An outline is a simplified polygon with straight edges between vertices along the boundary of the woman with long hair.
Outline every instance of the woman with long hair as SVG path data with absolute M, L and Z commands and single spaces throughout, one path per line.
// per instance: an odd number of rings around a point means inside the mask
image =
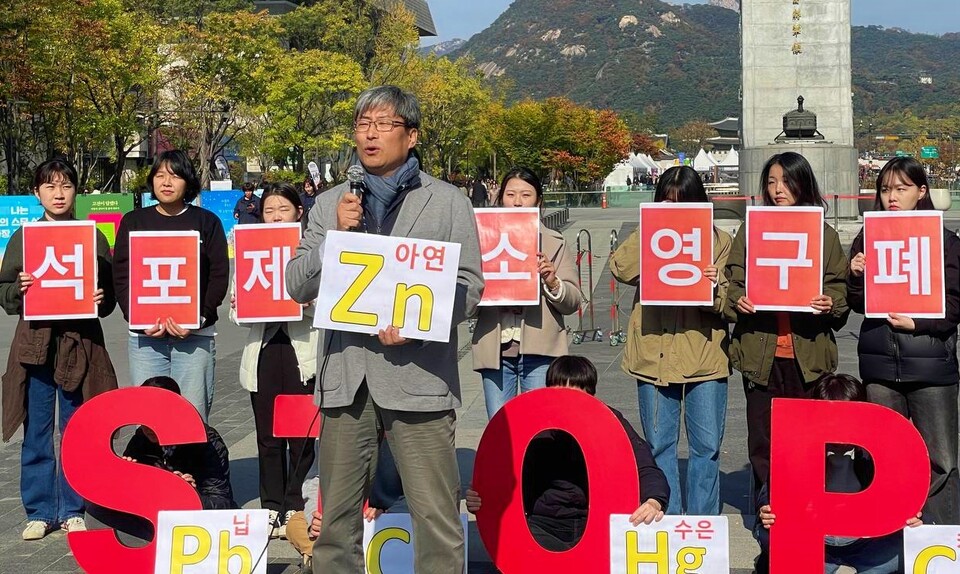
M 481 374 L 488 418 L 492 417 L 509 399 L 524 391 L 545 387 L 547 370 L 553 358 L 567 354 L 568 345 L 563 316 L 576 312 L 582 298 L 572 257 L 561 234 L 540 224 L 540 253 L 537 253 L 541 295 L 539 305 L 516 307 L 480 307 L 473 339 L 473 353 L 474 369 Z M 519 167 L 511 170 L 505 175 L 495 202 L 496 207 L 541 207 L 543 198 L 543 188 L 540 180 L 530 169 Z
M 621 366 L 625 373 L 636 379 L 643 432 L 651 448 L 658 467 L 665 473 L 670 489 L 670 498 L 665 512 L 671 514 L 716 515 L 720 512 L 719 466 L 720 448 L 724 432 L 727 396 L 727 379 L 730 373 L 726 324 L 721 315 L 726 298 L 728 281 L 719 271 L 726 263 L 732 241 L 728 233 L 713 227 L 714 257 L 701 271 L 715 286 L 714 305 L 702 307 L 676 306 L 641 306 L 638 291 L 635 297 Z M 654 202 L 709 202 L 701 177 L 689 166 L 669 168 L 658 181 Z M 640 278 L 640 229 L 631 234 L 610 258 L 610 268 L 615 278 L 622 283 L 637 286 Z M 686 505 L 682 505 L 677 454 L 682 410 L 690 451 L 686 485 Z

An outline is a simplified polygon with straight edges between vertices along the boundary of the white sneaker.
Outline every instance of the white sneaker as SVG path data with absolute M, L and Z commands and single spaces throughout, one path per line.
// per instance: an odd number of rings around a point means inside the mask
M 29 521 L 22 533 L 22 539 L 26 541 L 30 541 L 43 539 L 46 535 L 52 531 L 52 526 L 44 521 L 38 520 L 32 520 L 34 521 Z
M 297 511 L 292 510 L 288 510 L 285 514 L 283 523 L 280 528 L 279 537 L 286 540 L 286 527 L 287 523 L 290 519 Z
M 280 532 L 281 526 L 279 522 L 279 512 L 275 510 L 269 510 L 269 518 L 270 538 L 275 539 L 280 537 Z
M 61 524 L 61 529 L 68 533 L 71 532 L 87 531 L 84 518 L 79 516 L 75 516 L 68 519 Z

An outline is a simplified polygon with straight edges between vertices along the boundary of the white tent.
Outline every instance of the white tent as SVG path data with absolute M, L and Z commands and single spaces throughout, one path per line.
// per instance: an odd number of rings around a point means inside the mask
M 609 175 L 605 179 L 603 183 L 603 188 L 614 187 L 626 187 L 627 178 L 633 179 L 634 173 L 634 169 L 631 165 L 629 160 L 624 160 L 617 164 Z
M 734 168 L 739 169 L 739 154 L 735 149 L 731 149 L 723 160 L 718 164 L 722 168 Z
M 705 151 L 702 147 L 693 161 L 693 168 L 699 172 L 704 172 L 712 170 L 717 164 L 713 158 L 705 152 Z

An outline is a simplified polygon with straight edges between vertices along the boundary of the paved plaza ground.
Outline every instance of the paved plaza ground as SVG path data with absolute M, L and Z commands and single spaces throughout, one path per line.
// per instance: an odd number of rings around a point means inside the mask
M 571 209 L 569 225 L 563 230 L 569 245 L 575 245 L 578 232 L 583 228 L 591 233 L 593 246 L 593 299 L 597 327 L 604 331 L 604 341 L 571 345 L 570 353 L 589 357 L 600 371 L 599 397 L 624 413 L 639 431 L 636 383 L 619 369 L 622 348 L 608 345 L 611 301 L 610 274 L 606 267 L 611 229 L 620 232 L 623 238 L 635 227 L 636 213 L 634 209 Z M 216 392 L 211 421 L 230 449 L 233 488 L 238 502 L 247 508 L 258 508 L 258 480 L 254 423 L 248 395 L 237 382 L 241 350 L 247 329 L 222 320 L 218 323 Z M 38 542 L 23 542 L 19 536 L 26 523 L 19 497 L 19 467 L 20 437 L 0 446 L 0 574 L 71 573 L 79 571 L 60 531 Z M 721 459 L 721 493 L 724 513 L 729 519 L 732 572 L 750 572 L 757 548 L 749 532 L 755 517 L 748 493 L 750 489 L 746 445 L 745 404 L 739 374 L 730 378 L 726 428 Z M 470 483 L 475 452 L 487 420 L 479 376 L 473 371 L 466 325 L 460 327 L 460 369 L 463 392 L 457 437 L 457 447 L 463 485 Z M 119 310 L 103 322 L 108 345 L 122 384 L 128 384 L 127 329 Z M 299 559 L 286 540 L 269 544 L 269 574 L 293 574 L 299 571 Z M 853 316 L 838 336 L 842 372 L 856 373 L 856 338 L 861 318 Z M 495 573 L 472 521 L 469 532 L 469 572 L 479 574 Z M 17 318 L 0 316 L 0 355 L 5 359 Z M 620 290 L 621 323 L 625 328 L 633 295 L 632 289 Z M 841 225 L 841 239 L 847 247 L 860 227 L 855 221 Z M 732 232 L 740 222 L 732 220 L 719 222 L 720 227 Z M 955 231 L 960 221 L 951 219 L 948 226 Z M 686 447 L 683 440 L 681 457 L 685 463 Z M 578 327 L 574 316 L 569 326 Z M 589 279 L 584 266 L 584 283 Z M 228 316 L 225 307 L 220 317 Z

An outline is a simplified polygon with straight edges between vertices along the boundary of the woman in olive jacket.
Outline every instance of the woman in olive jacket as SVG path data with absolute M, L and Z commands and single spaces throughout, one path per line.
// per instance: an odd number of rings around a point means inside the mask
M 541 296 L 539 305 L 519 307 L 480 307 L 472 347 L 474 369 L 481 374 L 487 412 L 489 419 L 511 398 L 521 392 L 545 387 L 547 369 L 554 358 L 568 354 L 568 343 L 563 316 L 572 314 L 579 308 L 582 298 L 572 257 L 560 233 L 544 227 L 541 222 L 539 264 Z M 506 174 L 494 205 L 502 207 L 540 207 L 543 195 L 541 182 L 533 172 L 525 168 L 515 168 Z
M 720 511 L 719 467 L 720 448 L 724 432 L 727 397 L 727 379 L 730 373 L 727 328 L 721 314 L 726 298 L 728 282 L 719 271 L 725 265 L 732 243 L 730 234 L 713 228 L 714 260 L 702 272 L 716 284 L 713 307 L 641 306 L 636 294 L 621 369 L 637 380 L 641 422 L 658 467 L 663 470 L 671 489 L 666 514 L 718 515 Z M 700 176 L 690 167 L 682 166 L 669 169 L 658 179 L 654 202 L 709 202 Z M 637 286 L 640 274 L 640 244 L 639 230 L 632 233 L 610 258 L 610 268 L 614 278 L 623 283 Z M 690 452 L 686 484 L 686 508 L 682 508 L 677 454 L 682 404 Z
M 960 524 L 960 477 L 958 473 L 958 382 L 960 378 L 957 355 L 957 329 L 960 322 L 960 238 L 944 228 L 944 280 L 946 311 L 943 319 L 915 319 L 901 314 L 890 314 L 886 319 L 864 318 L 861 326 L 858 347 L 860 375 L 865 384 L 868 401 L 890 407 L 912 420 L 926 444 L 931 462 L 931 483 L 923 514 L 924 522 L 948 525 Z M 876 210 L 893 211 L 934 210 L 923 165 L 913 158 L 899 157 L 888 162 L 881 171 L 877 180 Z M 874 255 L 864 253 L 864 239 L 862 229 L 852 245 L 848 287 L 851 308 L 858 313 L 864 313 L 864 271 Z
M 838 352 L 834 333 L 845 325 L 849 312 L 846 296 L 847 259 L 836 231 L 824 223 L 823 244 L 823 293 L 810 301 L 813 312 L 758 312 L 746 295 L 746 228 L 742 226 L 735 237 L 726 269 L 729 286 L 723 315 L 735 323 L 730 346 L 730 356 L 734 367 L 741 372 L 747 401 L 748 450 L 754 476 L 755 493 L 768 480 L 770 448 L 770 411 L 772 398 L 807 398 L 814 383 L 820 375 L 834 371 L 838 364 Z M 766 163 L 761 173 L 761 192 L 766 206 L 826 206 L 810 164 L 794 151 L 773 155 Z

